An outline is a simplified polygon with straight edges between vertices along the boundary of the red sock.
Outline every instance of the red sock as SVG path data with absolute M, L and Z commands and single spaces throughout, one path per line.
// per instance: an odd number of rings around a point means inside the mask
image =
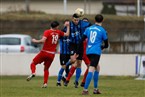
M 68 82 L 72 76 L 73 75 L 76 68 L 77 67 L 72 66 L 69 73 L 67 78 L 66 79 Z
M 84 74 L 84 76 L 82 82 L 85 83 L 86 77 L 88 73 L 88 69 L 87 68 Z
M 31 73 L 34 74 L 35 74 L 36 66 L 33 62 L 32 62 L 30 66 L 31 70 Z
M 49 75 L 49 71 L 48 70 L 44 70 L 44 84 L 47 83 Z

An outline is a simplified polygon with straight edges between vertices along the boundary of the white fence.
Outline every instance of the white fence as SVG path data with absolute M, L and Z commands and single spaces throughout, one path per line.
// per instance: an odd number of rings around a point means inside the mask
M 100 75 L 104 75 L 121 76 L 135 76 L 136 74 L 136 54 L 127 54 L 129 55 L 123 54 L 103 54 L 101 57 L 100 63 L 99 63 L 101 67 L 100 74 Z M 30 64 L 32 60 L 36 54 L 0 54 L 0 71 L 1 71 L 0 75 L 29 75 L 30 73 Z M 59 56 L 60 55 L 56 54 L 55 58 L 49 70 L 50 72 L 50 76 L 57 76 L 59 69 L 60 69 Z M 42 64 L 38 64 L 37 67 L 36 74 L 42 76 L 43 74 L 43 66 Z M 83 61 L 82 66 L 82 75 L 85 72 L 86 66 Z

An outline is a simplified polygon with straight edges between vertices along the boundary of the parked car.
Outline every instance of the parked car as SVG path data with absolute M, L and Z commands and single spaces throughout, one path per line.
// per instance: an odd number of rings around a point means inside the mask
M 39 47 L 38 49 L 37 45 L 33 44 L 31 41 L 32 38 L 30 37 L 32 36 L 20 34 L 2 34 L 4 35 L 0 35 L 0 52 L 3 53 L 35 53 L 39 52 Z

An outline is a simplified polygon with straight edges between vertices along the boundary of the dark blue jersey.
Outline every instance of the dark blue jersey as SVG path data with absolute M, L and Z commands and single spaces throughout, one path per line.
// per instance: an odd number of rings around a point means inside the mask
M 79 21 L 78 25 L 75 25 L 71 20 L 70 25 L 70 34 L 69 38 L 71 43 L 73 43 L 78 44 L 79 42 L 82 38 L 82 36 L 85 30 L 89 25 L 90 27 L 90 23 L 85 21 L 79 20 Z
M 70 43 L 69 37 L 63 36 L 65 37 L 61 37 L 59 41 L 60 43 L 60 54 L 70 54 L 69 47 L 69 41 Z M 65 28 L 61 31 L 66 32 L 66 27 L 63 27 Z

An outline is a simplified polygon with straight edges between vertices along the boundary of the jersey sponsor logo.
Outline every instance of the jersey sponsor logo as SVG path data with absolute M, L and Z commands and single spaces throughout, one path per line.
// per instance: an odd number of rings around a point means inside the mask
M 66 64 L 64 63 L 66 62 L 62 61 L 63 64 Z
M 74 54 L 74 51 L 71 51 L 71 54 Z
M 101 31 L 99 28 L 95 27 L 89 29 L 92 30 L 96 30 Z
M 70 39 L 67 39 L 63 40 L 63 42 L 69 43 L 70 41 Z
M 75 34 L 77 36 L 81 33 L 78 31 L 76 31 Z
M 88 48 L 92 47 L 92 45 L 88 45 Z

